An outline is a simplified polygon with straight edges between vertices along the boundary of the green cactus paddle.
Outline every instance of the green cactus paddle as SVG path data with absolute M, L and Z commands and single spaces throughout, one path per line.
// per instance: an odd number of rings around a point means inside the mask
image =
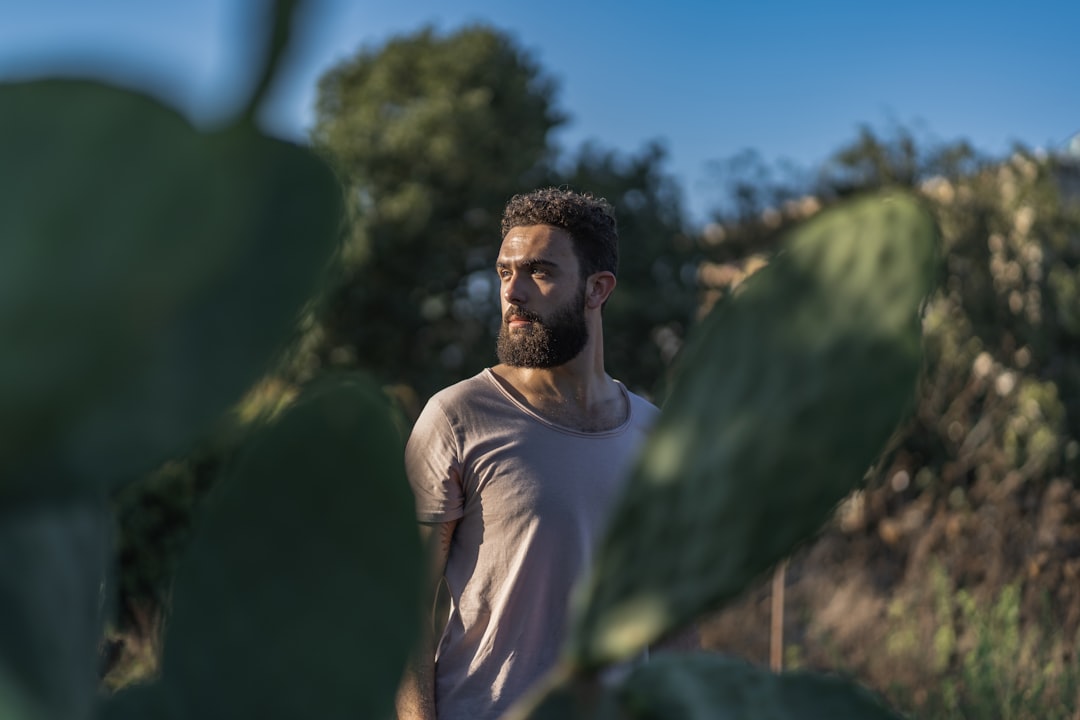
M 826 212 L 795 230 L 774 262 L 753 277 L 736 296 L 718 305 L 687 345 L 676 384 L 617 509 L 596 559 L 595 571 L 577 601 L 577 617 L 569 649 L 569 664 L 584 671 L 626 658 L 737 594 L 821 526 L 839 500 L 861 481 L 910 405 L 921 362 L 920 307 L 933 286 L 937 234 L 930 216 L 909 195 L 891 194 L 854 201 Z

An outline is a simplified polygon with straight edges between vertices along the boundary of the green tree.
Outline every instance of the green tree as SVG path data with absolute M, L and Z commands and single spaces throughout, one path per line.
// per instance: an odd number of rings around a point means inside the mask
M 500 239 L 499 218 L 510 196 L 542 185 L 563 185 L 605 197 L 615 205 L 622 245 L 619 291 L 608 309 L 608 351 L 615 373 L 638 390 L 651 391 L 681 342 L 694 305 L 694 275 L 688 261 L 694 245 L 683 226 L 679 189 L 663 171 L 664 151 L 654 144 L 631 156 L 589 145 L 561 159 L 550 133 L 565 119 L 555 105 L 555 84 L 509 36 L 489 27 L 470 27 L 442 37 L 427 29 L 360 53 L 330 71 L 321 81 L 313 141 L 332 160 L 346 186 L 351 225 L 337 278 L 311 322 L 294 366 L 302 378 L 328 366 L 361 366 L 389 382 L 409 385 L 422 398 L 492 362 L 499 315 L 493 264 Z
M 511 195 L 531 187 L 544 177 L 551 152 L 547 134 L 564 119 L 553 103 L 554 84 L 508 36 L 490 28 L 472 27 L 441 37 L 429 29 L 393 40 L 377 51 L 367 49 L 330 71 L 321 81 L 313 140 L 332 160 L 345 184 L 352 228 L 343 253 L 342 278 L 327 297 L 317 355 L 321 364 L 361 364 L 389 381 L 404 382 L 427 394 L 490 358 L 493 321 L 497 318 L 492 270 L 501 208 Z

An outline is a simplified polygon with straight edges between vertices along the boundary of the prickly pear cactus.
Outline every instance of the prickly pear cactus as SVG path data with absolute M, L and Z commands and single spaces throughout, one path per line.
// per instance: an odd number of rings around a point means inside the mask
M 893 194 L 855 201 L 822 214 L 796 230 L 771 265 L 751 278 L 742 292 L 713 310 L 685 351 L 679 377 L 620 504 L 597 557 L 595 571 L 581 598 L 570 653 L 573 663 L 587 669 L 629 657 L 648 644 L 734 596 L 823 524 L 837 502 L 863 478 L 912 402 L 921 360 L 920 308 L 933 283 L 937 243 L 933 220 L 910 196 Z
M 718 717 L 727 720 L 756 720 L 760 718 L 791 720 L 810 718 L 877 720 L 900 720 L 901 716 L 891 711 L 870 693 L 839 678 L 804 672 L 793 672 L 780 675 L 748 665 L 740 660 L 703 653 L 685 657 L 661 656 L 635 669 L 614 695 L 618 713 L 611 716 L 627 720 L 711 720 Z
M 577 679 L 573 682 L 557 684 L 541 695 L 537 706 L 527 715 L 513 715 L 503 720 L 527 717 L 531 720 L 746 720 L 819 720 L 901 720 L 900 716 L 870 692 L 841 678 L 800 671 L 780 674 L 752 666 L 741 660 L 712 653 L 696 653 L 688 655 L 659 655 L 633 669 L 617 686 L 607 687 L 595 680 Z
M 261 135 L 251 118 L 261 98 L 256 94 L 246 115 L 227 128 L 201 133 L 173 110 L 144 95 L 95 82 L 51 79 L 0 86 L 0 140 L 5 167 L 0 182 L 0 353 L 0 490 L 40 490 L 42 482 L 64 487 L 107 486 L 149 470 L 164 456 L 184 450 L 219 412 L 242 393 L 285 340 L 298 307 L 311 296 L 315 281 L 337 244 L 343 215 L 341 191 L 329 167 L 306 149 Z
M 293 2 L 278 2 L 269 58 L 245 114 L 228 127 L 211 132 L 198 131 L 176 112 L 143 95 L 90 81 L 44 80 L 0 86 L 0 154 L 5 160 L 0 186 L 0 436 L 0 717 L 15 720 L 81 720 L 93 716 L 97 693 L 98 646 L 108 605 L 109 491 L 195 443 L 263 371 L 283 344 L 338 244 L 343 217 L 341 191 L 330 169 L 308 150 L 263 136 L 253 118 L 284 48 Z M 369 583 L 407 609 L 412 587 L 389 584 L 377 564 L 369 578 L 358 568 L 351 586 L 344 580 L 321 586 L 332 591 Z M 279 544 L 271 546 L 284 586 L 302 588 L 301 566 Z M 267 537 L 261 518 L 238 517 L 234 532 Z M 152 685 L 114 707 L 152 706 L 159 694 Z M 357 547 L 359 535 L 335 535 L 327 527 L 312 536 Z M 325 475 L 319 483 L 298 472 L 292 479 L 298 489 L 307 481 L 329 493 Z M 358 483 L 371 459 L 363 458 L 348 476 Z M 366 423 L 363 430 L 392 450 L 385 436 Z M 358 449 L 370 446 L 337 433 L 338 442 Z M 293 617 L 278 617 L 281 626 L 311 627 Z M 335 489 L 345 501 L 355 500 L 358 489 Z M 265 572 L 270 559 L 254 558 L 250 568 Z M 315 558 L 309 539 L 294 546 Z M 400 503 L 378 510 L 400 517 Z M 311 506 L 293 498 L 312 523 Z M 237 573 L 234 583 L 252 582 L 252 575 Z M 350 458 L 338 453 L 339 476 Z
M 194 531 L 192 544 L 176 575 L 172 597 L 172 617 L 166 633 L 162 683 L 176 716 L 184 718 L 326 718 L 383 717 L 390 712 L 393 692 L 409 649 L 413 647 L 421 564 L 413 501 L 403 470 L 403 443 L 379 389 L 356 378 L 327 382 L 307 392 L 245 450 Z
M 383 393 L 361 377 L 328 378 L 305 392 L 274 422 L 254 435 L 208 502 L 174 580 L 161 679 L 127 688 L 100 702 L 99 720 L 140 720 L 151 717 L 178 720 L 251 717 L 288 720 L 299 717 L 342 718 L 390 716 L 395 688 L 408 651 L 415 645 L 421 560 L 412 496 L 404 476 L 402 438 Z

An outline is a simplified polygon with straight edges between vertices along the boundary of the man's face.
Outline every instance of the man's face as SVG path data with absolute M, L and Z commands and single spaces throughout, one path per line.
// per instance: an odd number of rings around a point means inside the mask
M 542 225 L 511 228 L 504 239 L 497 262 L 503 313 L 503 320 L 497 340 L 497 352 L 500 362 L 517 367 L 547 368 L 563 365 L 578 356 L 587 343 L 588 333 L 585 318 L 585 279 L 581 278 L 579 265 L 569 234 L 558 228 Z

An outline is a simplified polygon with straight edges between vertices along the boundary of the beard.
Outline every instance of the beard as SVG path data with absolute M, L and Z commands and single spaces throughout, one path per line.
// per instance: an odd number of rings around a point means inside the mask
M 497 339 L 497 355 L 500 362 L 513 367 L 546 368 L 561 366 L 578 356 L 586 345 L 588 338 L 588 331 L 584 315 L 585 291 L 584 284 L 575 297 L 567 304 L 553 312 L 548 320 L 544 320 L 540 315 L 516 306 L 511 306 L 504 316 Z M 528 327 L 513 331 L 509 327 L 509 322 L 515 319 L 523 319 L 532 322 Z

